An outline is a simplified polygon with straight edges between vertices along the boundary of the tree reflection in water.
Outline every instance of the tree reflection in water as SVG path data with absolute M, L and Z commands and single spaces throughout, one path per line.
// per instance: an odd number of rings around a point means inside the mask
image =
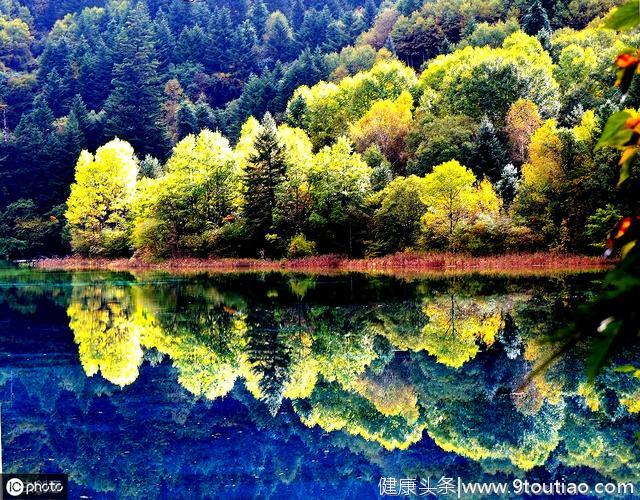
M 433 442 L 441 454 L 462 457 L 477 473 L 521 476 L 542 467 L 546 475 L 565 474 L 584 466 L 596 476 L 621 481 L 640 480 L 640 452 L 637 441 L 640 380 L 610 367 L 592 385 L 586 382 L 583 352 L 577 348 L 519 392 L 518 388 L 535 363 L 546 356 L 551 348 L 541 334 L 555 329 L 578 303 L 595 289 L 598 276 L 579 275 L 530 278 L 465 276 L 413 279 L 376 278 L 361 276 L 317 277 L 277 275 L 204 275 L 178 279 L 165 276 L 88 276 L 81 273 L 69 277 L 63 293 L 48 293 L 64 303 L 83 371 L 89 378 L 99 374 L 106 382 L 70 379 L 48 366 L 50 392 L 57 393 L 58 403 L 72 396 L 90 406 L 76 408 L 75 422 L 101 407 L 125 420 L 133 417 L 121 408 L 129 389 L 149 382 L 147 373 L 170 371 L 185 391 L 146 394 L 160 409 L 152 420 L 160 427 L 163 417 L 183 425 L 183 432 L 193 431 L 194 405 L 220 403 L 234 409 L 226 418 L 248 421 L 279 436 L 284 424 L 297 439 L 325 441 L 366 458 L 369 466 L 401 469 L 403 477 L 429 468 L 428 458 L 420 453 Z M 25 297 L 42 298 L 26 288 L 4 289 L 0 295 L 0 304 L 24 308 Z M 84 475 L 73 480 L 106 491 L 119 488 L 110 477 Z M 293 483 L 303 462 L 300 454 L 281 479 Z M 99 438 L 90 445 L 71 428 L 65 432 L 80 446 L 87 446 L 98 454 Z M 49 447 L 64 436 L 43 432 Z M 23 387 L 27 394 L 38 394 L 38 383 Z M 637 359 L 638 352 L 628 352 L 624 363 Z M 10 440 L 34 431 L 21 428 Z M 78 457 L 69 470 L 81 470 Z M 130 442 L 132 448 L 145 443 Z

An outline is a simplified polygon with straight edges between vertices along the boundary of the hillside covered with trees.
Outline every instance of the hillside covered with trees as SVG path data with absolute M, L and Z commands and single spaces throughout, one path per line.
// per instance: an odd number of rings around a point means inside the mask
M 381 255 L 408 250 L 450 250 L 477 254 L 543 250 L 583 253 L 602 252 L 607 233 L 623 214 L 635 213 L 640 179 L 632 167 L 628 181 L 617 188 L 619 152 L 611 148 L 594 149 L 609 116 L 620 109 L 640 107 L 640 88 L 636 78 L 623 104 L 610 67 L 620 52 L 640 45 L 640 36 L 602 28 L 602 19 L 617 3 L 610 0 L 445 0 L 381 2 L 366 0 L 89 1 L 0 0 L 0 110 L 4 131 L 0 141 L 0 256 L 15 257 L 73 253 L 109 257 L 135 255 L 152 258 L 226 256 L 294 257 L 314 254 Z

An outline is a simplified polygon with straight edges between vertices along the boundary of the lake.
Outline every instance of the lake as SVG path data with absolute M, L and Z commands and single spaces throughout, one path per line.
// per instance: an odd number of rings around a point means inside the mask
M 527 374 L 556 350 L 545 337 L 568 322 L 576 306 L 595 294 L 603 275 L 592 273 L 521 276 L 499 275 L 444 275 L 402 277 L 344 274 L 331 276 L 267 273 L 173 275 L 158 273 L 52 272 L 5 268 L 0 271 L 0 401 L 2 405 L 2 455 L 5 472 L 68 472 L 72 498 L 378 498 L 381 491 L 400 495 L 415 487 L 417 496 L 437 487 L 441 497 L 455 495 L 445 489 L 447 482 L 587 482 L 639 482 L 640 379 L 615 368 L 605 368 L 593 385 L 586 382 L 587 346 L 578 346 L 525 386 Z M 631 347 L 617 365 L 640 362 L 640 354 Z

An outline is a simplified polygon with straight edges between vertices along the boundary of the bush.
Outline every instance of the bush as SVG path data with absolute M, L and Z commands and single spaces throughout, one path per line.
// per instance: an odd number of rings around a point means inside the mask
M 287 255 L 290 258 L 300 258 L 310 256 L 315 254 L 316 250 L 316 243 L 307 239 L 304 235 L 300 234 L 294 236 L 290 242 Z

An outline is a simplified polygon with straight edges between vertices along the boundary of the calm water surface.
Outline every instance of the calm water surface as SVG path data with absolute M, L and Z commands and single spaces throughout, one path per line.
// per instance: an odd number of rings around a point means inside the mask
M 281 498 L 378 498 L 380 478 L 461 478 L 466 481 L 512 481 L 515 477 L 532 481 L 640 481 L 640 451 L 636 434 L 640 429 L 640 379 L 612 368 L 605 370 L 593 386 L 585 383 L 586 346 L 564 357 L 521 392 L 517 389 L 533 365 L 553 352 L 543 337 L 566 322 L 574 308 L 595 292 L 602 275 L 588 274 L 539 277 L 454 276 L 411 279 L 349 275 L 328 277 L 270 274 L 172 276 L 165 274 L 94 273 L 62 273 L 0 269 L 0 392 L 4 469 L 8 472 L 68 472 L 72 498 Z M 640 362 L 639 353 L 630 351 L 617 364 Z

